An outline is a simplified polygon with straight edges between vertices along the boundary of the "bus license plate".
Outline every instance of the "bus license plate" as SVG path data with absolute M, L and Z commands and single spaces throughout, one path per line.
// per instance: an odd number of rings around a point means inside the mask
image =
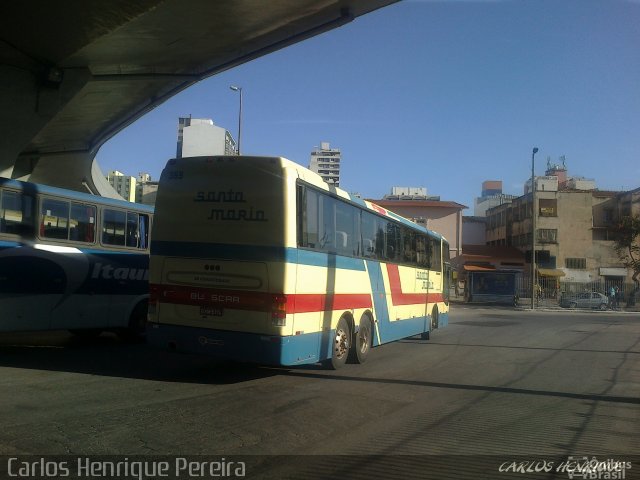
M 201 306 L 200 309 L 200 315 L 205 316 L 222 316 L 223 314 L 223 308 L 217 307 Z

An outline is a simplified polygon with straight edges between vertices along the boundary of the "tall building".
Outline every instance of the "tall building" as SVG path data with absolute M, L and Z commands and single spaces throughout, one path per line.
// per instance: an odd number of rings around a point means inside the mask
M 131 176 L 127 176 L 116 170 L 111 170 L 107 176 L 107 180 L 116 191 L 121 196 L 126 200 L 131 202 L 135 202 L 136 192 L 136 178 Z
M 225 129 L 215 125 L 211 119 L 200 119 L 188 117 L 180 117 L 178 123 L 178 132 L 176 158 L 196 156 L 219 155 L 233 155 L 237 154 L 236 143 L 231 134 Z
M 318 174 L 322 177 L 324 181 L 339 187 L 340 181 L 340 170 L 341 154 L 340 149 L 331 149 L 329 142 L 321 142 L 320 148 L 314 147 L 315 149 L 311 153 L 309 169 Z
M 145 172 L 141 172 L 138 176 L 138 181 L 136 187 L 136 194 L 135 199 L 136 203 L 140 203 L 148 205 L 155 205 L 155 203 L 158 187 L 158 181 L 152 181 L 151 175 Z
M 482 183 L 482 189 L 481 196 L 476 198 L 474 201 L 474 216 L 479 217 L 485 217 L 487 210 L 496 206 L 511 202 L 516 196 L 514 195 L 504 194 L 502 190 L 502 181 L 496 180 L 487 180 Z

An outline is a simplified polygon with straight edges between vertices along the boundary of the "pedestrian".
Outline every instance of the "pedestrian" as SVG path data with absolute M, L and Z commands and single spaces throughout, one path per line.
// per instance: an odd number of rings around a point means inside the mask
M 620 298 L 621 294 L 618 286 L 616 286 L 615 289 L 615 306 L 617 310 L 619 308 Z
M 613 310 L 615 307 L 615 290 L 614 286 L 611 286 L 609 291 L 610 307 Z

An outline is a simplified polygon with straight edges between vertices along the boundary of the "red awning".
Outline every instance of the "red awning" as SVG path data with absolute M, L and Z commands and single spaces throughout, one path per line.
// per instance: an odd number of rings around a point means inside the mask
M 465 271 L 495 271 L 495 267 L 490 267 L 471 265 L 464 265 L 464 267 L 463 267 Z

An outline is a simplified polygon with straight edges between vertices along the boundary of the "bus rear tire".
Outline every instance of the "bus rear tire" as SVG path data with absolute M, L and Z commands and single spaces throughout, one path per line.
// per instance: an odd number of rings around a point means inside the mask
M 363 314 L 360 320 L 357 332 L 354 332 L 348 359 L 350 363 L 363 364 L 368 358 L 372 343 L 372 322 L 368 314 Z
M 341 317 L 336 327 L 335 333 L 332 340 L 332 355 L 331 359 L 325 360 L 323 363 L 326 368 L 335 370 L 342 367 L 346 363 L 349 353 L 352 337 L 348 322 L 345 317 Z

